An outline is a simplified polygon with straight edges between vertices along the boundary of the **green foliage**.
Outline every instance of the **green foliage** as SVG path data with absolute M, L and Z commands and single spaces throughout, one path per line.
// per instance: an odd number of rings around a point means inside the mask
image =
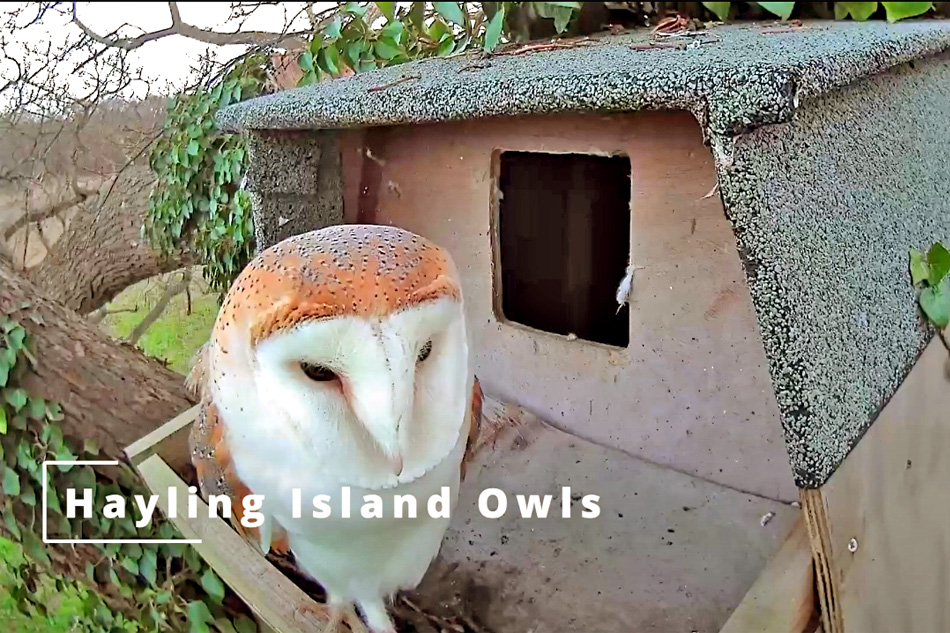
M 703 5 L 713 13 L 722 21 L 727 21 L 733 3 L 729 2 L 702 2 Z
M 834 2 L 835 15 L 835 19 L 841 20 L 846 18 L 850 15 L 855 21 L 866 21 L 878 8 L 878 2 Z
M 757 2 L 761 7 L 783 20 L 787 20 L 790 16 L 795 7 L 796 2 Z
M 304 74 L 299 83 L 304 86 L 323 80 L 397 64 L 420 58 L 458 54 L 477 47 L 489 52 L 494 51 L 506 36 L 514 31 L 509 21 L 513 8 L 529 6 L 541 18 L 553 20 L 557 31 L 562 34 L 581 7 L 579 2 L 539 2 L 459 3 L 453 2 L 411 3 L 397 8 L 396 3 L 375 3 L 386 20 L 381 24 L 369 21 L 366 3 L 341 3 L 337 13 L 314 32 L 307 49 L 298 57 L 298 63 Z M 475 10 L 469 10 L 468 5 L 475 5 Z
M 257 55 L 238 64 L 215 85 L 180 95 L 170 101 L 163 133 L 150 154 L 150 165 L 158 181 L 150 196 L 147 221 L 143 226 L 143 235 L 164 253 L 170 254 L 183 249 L 195 250 L 204 265 L 204 275 L 214 290 L 223 293 L 253 254 L 253 231 L 249 198 L 239 186 L 245 170 L 246 146 L 242 135 L 220 133 L 216 128 L 212 119 L 219 108 L 260 94 L 267 77 L 268 57 Z
M 0 436 L 3 494 L 0 503 L 4 533 L 20 544 L 19 556 L 4 556 L 6 577 L 0 577 L 9 602 L 25 615 L 52 622 L 61 617 L 50 611 L 51 594 L 70 597 L 70 633 L 147 633 L 163 631 L 230 632 L 255 633 L 254 622 L 227 605 L 225 586 L 190 546 L 182 544 L 100 544 L 98 555 L 89 557 L 82 578 L 61 576 L 54 565 L 51 546 L 43 543 L 43 494 L 46 493 L 46 529 L 49 538 L 122 539 L 181 539 L 173 524 L 155 515 L 147 526 L 137 528 L 135 522 L 141 518 L 132 500 L 135 494 L 149 495 L 132 468 L 124 463 L 104 474 L 87 465 L 46 469 L 48 484 L 43 488 L 43 461 L 93 459 L 100 453 L 95 441 L 84 442 L 82 448 L 65 436 L 60 425 L 64 418 L 61 406 L 36 397 L 17 385 L 25 373 L 36 369 L 36 359 L 29 349 L 29 336 L 19 323 L 6 315 L 0 315 L 0 363 L 6 370 L 0 394 L 0 409 L 8 423 Z M 91 519 L 65 517 L 64 502 L 68 488 L 80 495 L 91 490 L 94 509 Z M 102 511 L 108 495 L 118 495 L 130 502 L 125 518 L 108 519 Z
M 916 17 L 924 14 L 930 10 L 933 6 L 933 2 L 882 2 L 889 22 L 895 22 L 905 18 Z
M 913 284 L 921 289 L 919 300 L 920 307 L 930 322 L 938 328 L 946 328 L 950 322 L 950 253 L 944 245 L 937 242 L 928 251 L 926 255 L 916 250 L 910 250 L 910 270 Z
M 883 5 L 887 19 L 892 22 L 925 14 L 935 5 L 931 2 L 833 2 L 835 19 L 842 20 L 850 17 L 858 22 L 867 20 Z M 730 12 L 734 5 L 746 5 L 755 4 L 783 20 L 790 19 L 796 5 L 802 5 L 807 3 L 785 2 L 767 2 L 745 3 L 715 2 L 702 2 L 702 4 L 720 20 L 725 21 L 729 18 Z M 737 13 L 742 14 L 741 6 Z

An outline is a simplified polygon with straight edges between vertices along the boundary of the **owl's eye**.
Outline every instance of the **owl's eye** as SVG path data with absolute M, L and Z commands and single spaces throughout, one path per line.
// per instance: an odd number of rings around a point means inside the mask
M 423 362 L 428 358 L 431 353 L 432 349 L 432 340 L 428 340 L 422 347 L 418 355 L 418 362 Z
M 330 381 L 336 378 L 336 374 L 331 370 L 325 366 L 302 362 L 300 365 L 302 370 L 307 377 L 314 381 L 323 382 Z

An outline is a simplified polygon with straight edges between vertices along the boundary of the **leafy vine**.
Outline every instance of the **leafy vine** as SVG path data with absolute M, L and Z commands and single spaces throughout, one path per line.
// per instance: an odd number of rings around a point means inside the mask
M 114 499 L 132 500 L 137 493 L 149 497 L 136 473 L 126 464 L 99 470 L 87 465 L 46 465 L 46 461 L 102 460 L 97 446 L 90 440 L 80 447 L 64 436 L 61 424 L 64 416 L 61 406 L 31 395 L 18 385 L 25 372 L 36 371 L 37 363 L 25 327 L 8 315 L 0 314 L 0 463 L 2 467 L 2 532 L 22 545 L 23 555 L 14 565 L 12 585 L 8 589 L 22 613 L 47 617 L 50 592 L 67 593 L 80 596 L 80 609 L 72 628 L 78 633 L 140 633 L 166 631 L 188 631 L 192 633 L 256 633 L 257 627 L 242 604 L 227 592 L 222 582 L 189 544 L 114 543 L 78 546 L 85 570 L 64 570 L 66 558 L 42 540 L 44 493 L 47 507 L 46 526 L 48 539 L 181 539 L 174 525 L 155 514 L 145 526 L 134 503 L 120 516 Z M 94 510 L 89 520 L 80 515 L 69 519 L 65 510 L 68 488 L 81 498 L 90 489 Z M 41 318 L 33 312 L 27 318 Z M 19 309 L 28 310 L 28 302 Z
M 950 323 L 950 252 L 941 242 L 935 242 L 925 254 L 915 249 L 910 250 L 910 271 L 913 285 L 920 290 L 918 297 L 919 306 L 930 323 L 937 328 L 938 335 L 950 353 L 950 346 L 945 331 Z

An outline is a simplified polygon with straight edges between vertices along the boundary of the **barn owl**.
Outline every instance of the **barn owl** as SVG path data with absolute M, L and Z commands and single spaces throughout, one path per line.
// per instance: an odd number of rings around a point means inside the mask
M 426 499 L 448 486 L 454 508 L 464 464 L 474 445 L 480 418 L 482 392 L 470 368 L 470 346 L 457 270 L 447 251 L 416 235 L 390 226 L 339 225 L 292 237 L 264 251 L 243 270 L 226 295 L 209 340 L 188 380 L 201 399 L 200 414 L 191 432 L 192 457 L 203 496 L 227 494 L 233 501 L 232 522 L 241 534 L 321 584 L 326 591 L 331 631 L 344 620 L 355 630 L 362 626 L 352 607 L 357 607 L 372 633 L 395 631 L 386 603 L 397 590 L 416 587 L 438 552 L 449 520 L 431 517 L 424 509 Z M 361 518 L 363 494 L 378 494 L 390 508 L 393 495 L 412 495 L 419 501 L 418 519 Z M 328 494 L 331 508 L 339 507 L 343 487 L 351 487 L 351 517 L 313 518 L 306 501 L 298 518 L 293 517 L 293 488 L 305 500 Z M 258 529 L 240 526 L 241 499 L 250 494 L 262 495 L 264 522 Z

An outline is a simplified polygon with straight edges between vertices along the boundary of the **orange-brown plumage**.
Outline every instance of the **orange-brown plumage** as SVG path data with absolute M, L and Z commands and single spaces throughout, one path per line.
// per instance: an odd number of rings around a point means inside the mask
M 339 225 L 322 231 L 295 236 L 273 247 L 245 268 L 235 282 L 222 307 L 213 334 L 219 345 L 223 345 L 231 328 L 250 328 L 252 344 L 305 320 L 348 315 L 361 316 L 382 316 L 440 296 L 459 297 L 460 290 L 453 278 L 452 262 L 444 250 L 418 238 L 396 239 L 359 225 Z

